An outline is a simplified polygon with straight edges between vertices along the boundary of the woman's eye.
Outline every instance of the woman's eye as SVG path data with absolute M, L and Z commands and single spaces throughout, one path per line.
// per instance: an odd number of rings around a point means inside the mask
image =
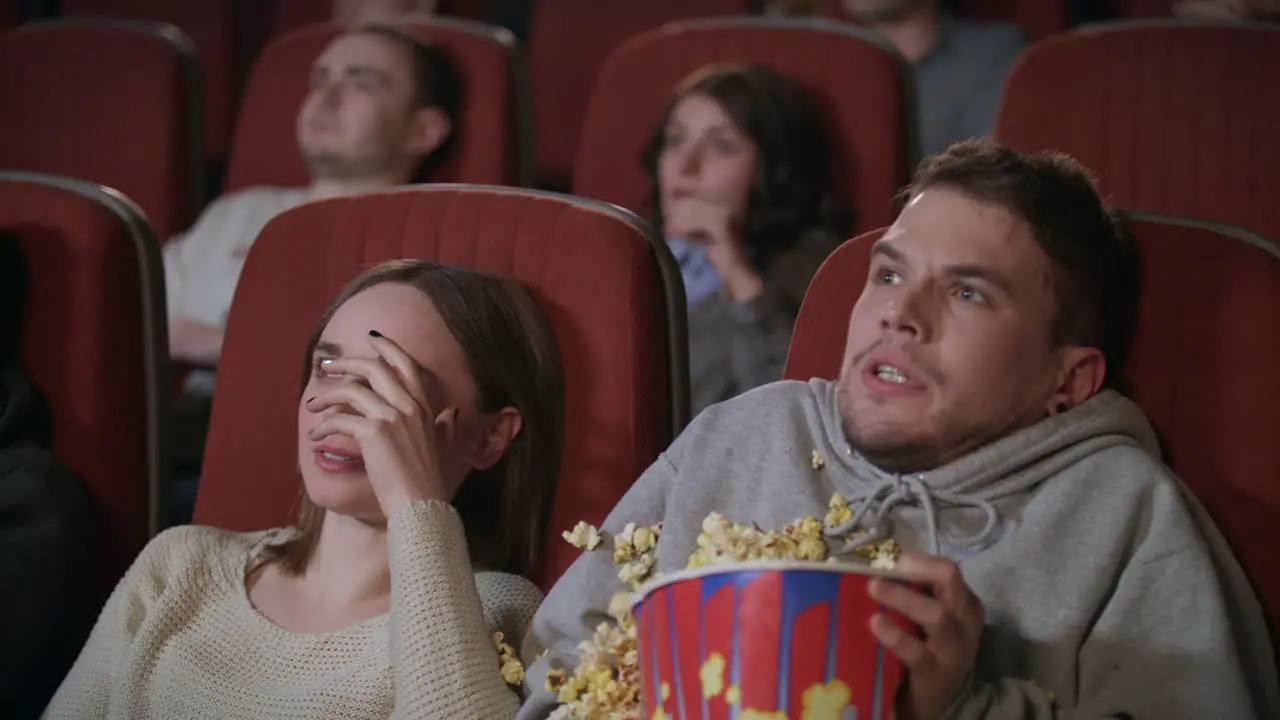
M 323 362 L 325 358 L 317 357 L 313 359 L 313 375 L 317 378 L 325 378 L 329 377 L 329 373 L 325 370 L 325 366 Z
M 738 150 L 738 146 L 736 142 L 728 139 L 719 139 L 714 142 L 713 146 L 717 152 L 726 155 L 730 155 L 735 154 Z

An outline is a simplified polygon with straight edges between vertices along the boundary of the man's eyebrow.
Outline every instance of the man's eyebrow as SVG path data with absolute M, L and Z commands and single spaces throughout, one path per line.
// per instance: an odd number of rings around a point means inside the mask
M 948 266 L 944 269 L 948 275 L 956 278 L 981 280 L 999 289 L 1007 294 L 1012 292 L 1012 285 L 1005 276 L 993 268 L 979 265 L 962 264 Z
M 1012 291 L 1012 285 L 1008 278 L 993 268 L 987 266 L 972 264 L 957 264 L 944 267 L 945 272 L 948 276 L 956 278 L 982 280 L 1009 295 Z M 871 251 L 871 256 L 882 256 L 894 262 L 906 264 L 905 255 L 889 241 L 882 239 L 874 244 Z
M 871 256 L 881 255 L 895 262 L 901 263 L 905 261 L 904 255 L 887 240 L 879 240 L 873 246 L 871 250 Z
M 327 341 L 320 341 L 316 343 L 315 352 L 333 356 L 336 357 L 341 357 L 343 353 L 341 345 L 339 344 Z

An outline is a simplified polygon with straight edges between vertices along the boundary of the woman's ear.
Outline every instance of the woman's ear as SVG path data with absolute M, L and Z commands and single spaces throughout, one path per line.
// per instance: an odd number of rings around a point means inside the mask
M 507 407 L 486 418 L 480 435 L 472 451 L 469 462 L 473 468 L 479 470 L 486 470 L 497 464 L 505 454 L 510 444 L 522 429 L 522 416 L 515 407 Z

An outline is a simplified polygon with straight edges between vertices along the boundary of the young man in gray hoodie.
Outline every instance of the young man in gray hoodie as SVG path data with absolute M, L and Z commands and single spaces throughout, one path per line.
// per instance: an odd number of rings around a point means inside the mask
M 1139 408 L 1109 387 L 1128 339 L 1138 279 L 1133 254 L 1083 169 L 1063 156 L 1029 155 L 975 141 L 956 145 L 920 167 L 904 211 L 873 249 L 870 275 L 850 318 L 840 379 L 773 383 L 702 413 L 631 489 L 603 525 L 615 533 L 627 522 L 663 524 L 655 569 L 664 574 L 685 567 L 704 517 L 715 510 L 734 520 L 774 528 L 808 513 L 822 517 L 833 491 L 850 499 L 858 529 L 894 539 L 907 551 L 898 567 L 929 590 L 875 581 L 872 596 L 922 625 L 921 640 L 878 617 L 871 629 L 908 669 L 895 709 L 900 720 L 1052 718 L 1280 718 L 1280 689 L 1262 610 L 1231 551 L 1200 505 L 1161 462 L 1155 434 Z M 551 650 L 530 667 L 523 718 L 545 718 L 556 702 L 543 686 L 547 668 L 575 663 L 577 645 L 604 619 L 611 595 L 622 587 L 609 553 L 587 552 L 557 582 L 535 619 L 525 657 Z

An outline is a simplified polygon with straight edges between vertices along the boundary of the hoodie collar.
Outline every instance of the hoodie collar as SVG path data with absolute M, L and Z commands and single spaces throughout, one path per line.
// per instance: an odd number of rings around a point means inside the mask
M 839 412 L 837 381 L 817 380 L 811 381 L 819 400 L 822 429 L 818 441 L 834 483 L 851 505 L 851 519 L 829 529 L 830 534 L 844 538 L 856 534 L 845 550 L 883 538 L 885 522 L 892 510 L 903 505 L 923 507 L 931 551 L 939 555 L 942 548 L 937 516 L 942 509 L 970 507 L 985 513 L 984 527 L 971 537 L 953 539 L 951 543 L 962 549 L 983 544 L 995 531 L 1001 519 L 994 502 L 1010 495 L 1028 492 L 1045 480 L 1090 455 L 1112 446 L 1129 445 L 1159 457 L 1159 450 L 1154 431 L 1136 404 L 1114 391 L 1104 391 L 1066 413 L 1050 417 L 994 441 L 940 467 L 920 472 L 900 475 L 883 471 L 848 446 Z

